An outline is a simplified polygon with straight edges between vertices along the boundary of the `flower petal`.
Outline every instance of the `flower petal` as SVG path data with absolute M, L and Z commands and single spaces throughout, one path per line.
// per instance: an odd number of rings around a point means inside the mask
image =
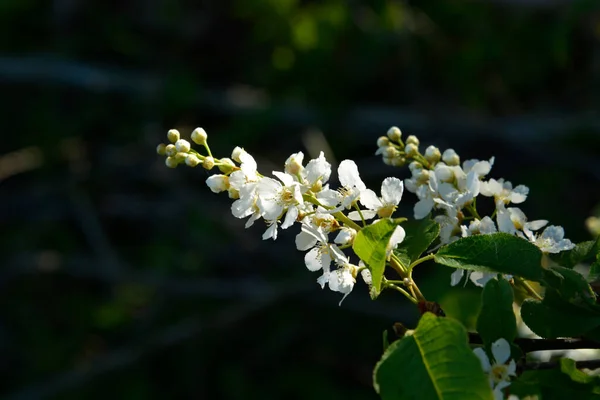
M 354 186 L 361 190 L 367 189 L 366 186 L 362 181 L 359 174 L 357 165 L 354 161 L 350 160 L 343 160 L 340 164 L 338 168 L 338 176 L 341 184 L 345 187 L 350 187 Z
M 382 182 L 381 191 L 383 201 L 387 204 L 391 204 L 398 205 L 401 200 L 404 188 L 404 184 L 400 179 L 393 177 L 388 177 Z
M 510 346 L 506 339 L 501 338 L 492 343 L 491 349 L 494 359 L 497 364 L 503 364 L 507 362 L 510 357 Z

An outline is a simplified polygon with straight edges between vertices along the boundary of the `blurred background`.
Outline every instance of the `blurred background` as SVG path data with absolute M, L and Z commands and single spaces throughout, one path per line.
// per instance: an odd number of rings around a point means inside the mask
M 2 86 L 0 161 L 0 376 L 1 399 L 375 399 L 370 374 L 382 351 L 382 332 L 398 320 L 412 327 L 418 314 L 400 294 L 385 293 L 374 303 L 361 282 L 339 307 L 340 294 L 320 289 L 294 245 L 295 229 L 281 232 L 277 242 L 261 241 L 262 223 L 247 230 L 229 213 L 230 199 L 211 193 L 203 183 L 208 175 L 202 168 L 167 169 L 155 150 L 170 128 L 178 128 L 186 138 L 197 125 L 206 128 L 214 155 L 224 157 L 238 144 L 257 157 L 261 171 L 280 170 L 290 153 L 302 150 L 310 159 L 323 149 L 334 166 L 347 157 L 356 160 L 364 180 L 376 190 L 385 176 L 408 177 L 408 170 L 387 167 L 374 155 L 376 139 L 394 125 L 420 138 L 422 144 L 455 149 L 464 159 L 497 157 L 491 176 L 530 186 L 530 198 L 521 207 L 531 219 L 547 219 L 566 228 L 567 237 L 575 241 L 590 239 L 584 219 L 599 212 L 600 186 L 600 6 L 597 0 L 352 1 L 336 0 L 134 0 L 120 3 L 65 0 L 0 0 L 0 82 Z M 449 270 L 424 264 L 417 279 L 426 296 L 441 303 L 447 313 L 472 326 L 478 305 L 478 291 L 469 287 L 449 289 Z M 398 215 L 411 216 L 415 197 L 406 192 Z

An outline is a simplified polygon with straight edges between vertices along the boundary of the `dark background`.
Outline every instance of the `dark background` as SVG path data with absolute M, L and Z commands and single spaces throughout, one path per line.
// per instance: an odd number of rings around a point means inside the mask
M 413 325 L 418 314 L 399 294 L 385 293 L 374 303 L 361 282 L 339 308 L 340 294 L 320 290 L 293 242 L 298 227 L 282 232 L 276 243 L 261 241 L 262 223 L 248 230 L 229 213 L 229 198 L 212 194 L 203 183 L 208 175 L 203 169 L 167 169 L 154 149 L 172 127 L 187 135 L 198 125 L 206 128 L 214 155 L 228 156 L 235 145 L 243 146 L 258 159 L 260 171 L 280 170 L 290 153 L 300 150 L 312 158 L 323 148 L 334 167 L 345 158 L 357 160 L 363 178 L 377 191 L 384 176 L 408 177 L 408 170 L 388 168 L 374 155 L 376 139 L 393 124 L 421 139 L 423 149 L 430 144 L 455 149 L 463 159 L 497 157 L 491 176 L 529 185 L 532 193 L 522 208 L 533 219 L 546 219 L 563 226 L 571 240 L 588 240 L 583 220 L 594 212 L 600 197 L 600 4 L 595 0 L 570 1 L 532 0 L 459 1 L 141 0 L 122 2 L 59 0 L 0 0 L 1 155 L 0 168 L 1 267 L 0 278 L 0 392 L 5 399 L 249 399 L 374 399 L 370 374 L 381 353 L 381 332 L 397 320 Z M 447 313 L 472 326 L 479 292 L 468 288 L 448 289 L 451 270 L 424 264 L 417 279 L 428 298 L 439 301 Z M 398 215 L 411 216 L 415 197 L 407 192 Z

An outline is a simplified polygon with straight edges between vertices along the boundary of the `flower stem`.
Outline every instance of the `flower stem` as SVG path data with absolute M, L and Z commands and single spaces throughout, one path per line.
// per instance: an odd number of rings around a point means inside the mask
M 433 254 L 431 254 L 424 257 L 418 259 L 411 263 L 408 269 L 410 272 L 416 266 L 426 261 L 433 259 L 436 256 Z
M 401 293 L 406 297 L 414 304 L 418 304 L 418 300 L 406 291 L 400 287 L 394 284 L 388 283 L 386 284 L 385 284 L 384 288 L 388 288 L 393 289 Z

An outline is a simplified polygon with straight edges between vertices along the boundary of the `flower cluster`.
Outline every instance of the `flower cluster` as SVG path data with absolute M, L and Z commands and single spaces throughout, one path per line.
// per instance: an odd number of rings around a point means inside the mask
M 532 242 L 545 253 L 556 253 L 571 249 L 575 246 L 570 240 L 564 238 L 564 229 L 559 226 L 548 226 L 541 234 L 535 233 L 549 223 L 545 220 L 529 221 L 521 209 L 510 205 L 521 204 L 526 200 L 529 190 L 524 184 L 513 187 L 511 182 L 501 179 L 485 178 L 489 174 L 494 163 L 494 158 L 482 161 L 475 159 L 467 160 L 462 163 L 458 154 L 452 149 L 447 149 L 442 153 L 436 146 L 429 146 L 422 155 L 419 150 L 419 140 L 413 136 L 409 136 L 404 144 L 399 128 L 393 127 L 388 132 L 388 137 L 380 137 L 377 143 L 379 148 L 375 154 L 382 154 L 384 163 L 391 165 L 404 165 L 407 161 L 412 176 L 404 181 L 407 190 L 415 194 L 419 199 L 414 208 L 414 219 L 423 219 L 433 212 L 433 219 L 440 224 L 440 245 L 448 244 L 460 238 L 472 235 L 502 232 L 517 235 Z M 496 207 L 492 215 L 481 217 L 477 211 L 476 200 L 479 195 L 493 199 Z M 471 281 L 482 287 L 493 275 L 474 271 L 470 276 Z M 452 277 L 452 284 L 455 285 L 463 278 L 464 270 L 460 269 Z
M 200 127 L 192 132 L 192 141 L 203 146 L 208 154 L 203 155 L 192 149 L 189 142 L 181 138 L 178 131 L 170 130 L 167 135 L 171 145 L 160 144 L 157 149 L 158 154 L 167 156 L 165 163 L 171 168 L 183 163 L 191 167 L 201 165 L 208 170 L 217 167 L 221 173 L 210 176 L 205 182 L 213 193 L 227 192 L 232 201 L 231 212 L 236 218 L 247 219 L 245 225 L 246 229 L 262 218 L 267 227 L 262 236 L 263 239 L 277 239 L 279 228 L 286 229 L 297 223 L 301 226 L 296 238 L 296 248 L 305 252 L 305 265 L 311 271 L 323 271 L 317 281 L 323 289 L 326 285 L 333 291 L 340 292 L 346 296 L 352 291 L 358 274 L 370 285 L 370 272 L 363 263 L 353 264 L 343 250 L 351 246 L 358 230 L 376 217 L 381 218 L 391 218 L 402 197 L 404 184 L 400 179 L 392 177 L 383 180 L 380 197 L 366 186 L 360 177 L 355 161 L 349 160 L 341 161 L 337 172 L 341 187 L 336 190 L 330 188 L 331 165 L 322 154 L 304 164 L 304 154 L 300 152 L 293 154 L 285 161 L 283 171 L 272 171 L 274 178 L 265 176 L 258 172 L 256 160 L 244 148 L 236 147 L 229 158 L 218 159 L 213 157 L 208 146 L 206 132 Z M 390 250 L 404 239 L 404 230 L 399 225 L 389 243 Z M 332 242 L 329 235 L 335 236 Z

